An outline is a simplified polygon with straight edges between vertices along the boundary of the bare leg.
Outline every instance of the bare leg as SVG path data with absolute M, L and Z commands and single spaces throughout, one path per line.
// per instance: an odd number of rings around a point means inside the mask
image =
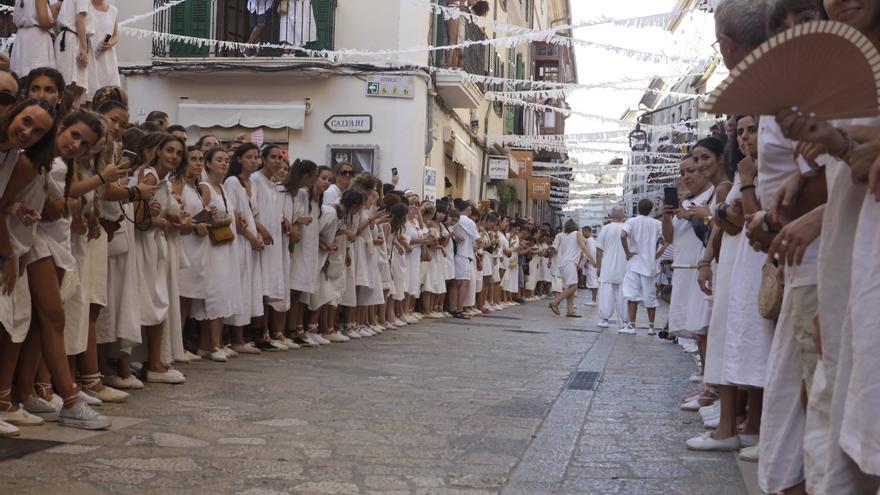
M 638 306 L 638 302 L 628 301 L 629 322 L 634 328 L 636 321 L 636 315 Z
M 99 375 L 98 359 L 96 337 L 96 321 L 102 306 L 92 304 L 90 307 L 87 350 L 77 356 L 77 366 L 82 377 L 89 376 Z M 99 380 L 90 387 L 91 391 L 100 392 L 106 387 Z
M 655 322 L 656 310 L 656 308 L 647 308 L 648 317 L 649 317 L 650 326 L 653 327 Z
M 760 428 L 761 417 L 763 397 L 763 389 L 750 389 L 747 391 L 748 395 L 748 403 L 745 427 L 743 432 L 744 434 L 755 435 L 759 434 Z
M 14 376 L 22 344 L 17 344 L 12 342 L 7 332 L 0 326 L 0 391 L 11 390 Z M 18 407 L 13 404 L 6 410 L 11 411 L 16 411 Z M 11 402 L 21 402 L 8 399 Z M 0 400 L 6 397 L 0 396 Z
M 716 439 L 723 439 L 731 437 L 737 434 L 736 413 L 736 399 L 737 391 L 736 387 L 724 385 L 719 385 L 720 397 L 720 415 L 719 424 L 713 432 L 712 437 Z

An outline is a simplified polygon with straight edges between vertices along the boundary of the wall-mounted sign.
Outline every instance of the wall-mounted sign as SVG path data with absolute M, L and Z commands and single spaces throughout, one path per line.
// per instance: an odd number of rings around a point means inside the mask
M 438 175 L 438 171 L 431 168 L 425 168 L 423 196 L 424 201 L 436 201 L 436 194 Z
M 533 200 L 549 200 L 551 191 L 551 178 L 528 178 L 528 199 Z
M 511 159 L 511 174 L 510 178 L 526 178 L 531 177 L 533 165 L 534 155 L 533 151 L 516 150 L 510 152 Z M 514 166 L 515 163 L 518 166 Z
M 324 126 L 330 131 L 334 133 L 370 133 L 372 130 L 372 115 L 333 115 L 325 121 Z
M 366 95 L 376 97 L 403 98 L 414 98 L 414 82 L 412 76 L 371 75 L 367 77 L 367 84 Z
M 510 162 L 508 158 L 504 157 L 489 157 L 488 166 L 488 173 L 489 179 L 507 179 L 509 174 Z

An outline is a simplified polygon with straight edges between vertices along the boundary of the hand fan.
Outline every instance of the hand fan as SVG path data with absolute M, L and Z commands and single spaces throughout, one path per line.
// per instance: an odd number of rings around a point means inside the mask
M 774 36 L 753 51 L 731 71 L 727 78 L 712 92 L 700 107 L 703 112 L 718 114 L 774 115 L 779 111 L 796 106 L 803 112 L 813 112 L 820 119 L 825 120 L 879 116 L 880 112 L 880 55 L 872 42 L 856 29 L 843 23 L 832 21 L 817 21 L 796 26 Z

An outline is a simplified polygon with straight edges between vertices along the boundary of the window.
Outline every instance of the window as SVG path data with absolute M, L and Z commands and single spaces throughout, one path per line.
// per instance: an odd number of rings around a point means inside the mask
M 344 162 L 352 164 L 356 174 L 365 171 L 378 175 L 379 167 L 378 159 L 379 155 L 379 146 L 375 145 L 328 145 L 327 163 L 332 167 L 339 163 Z

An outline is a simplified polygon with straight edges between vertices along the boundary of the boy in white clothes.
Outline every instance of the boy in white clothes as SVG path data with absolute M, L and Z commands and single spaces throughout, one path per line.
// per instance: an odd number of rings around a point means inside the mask
M 626 304 L 622 294 L 621 287 L 626 274 L 627 261 L 621 240 L 625 217 L 625 209 L 620 206 L 614 206 L 610 215 L 611 222 L 602 227 L 597 237 L 597 262 L 599 269 L 598 309 L 600 320 L 597 326 L 601 328 L 608 328 L 611 317 L 616 314 L 619 326 L 629 321 L 625 308 Z
M 456 248 L 454 260 L 455 268 L 455 280 L 453 284 L 453 290 L 450 294 L 450 300 L 452 307 L 452 313 L 455 318 L 464 319 L 471 319 L 463 311 L 470 287 L 471 273 L 475 259 L 474 244 L 480 237 L 476 224 L 469 218 L 470 206 L 465 206 L 464 211 L 449 210 L 447 214 L 451 220 L 459 219 L 452 229 L 452 233 Z
M 639 303 L 643 303 L 648 313 L 650 325 L 649 334 L 653 334 L 657 302 L 656 291 L 657 261 L 656 263 L 658 245 L 662 238 L 662 222 L 649 216 L 654 206 L 650 199 L 644 198 L 638 204 L 639 215 L 626 221 L 623 227 L 620 239 L 627 259 L 627 269 L 622 288 L 624 296 L 628 302 L 629 322 L 620 332 L 626 334 L 636 334 L 635 325 L 637 308 Z

